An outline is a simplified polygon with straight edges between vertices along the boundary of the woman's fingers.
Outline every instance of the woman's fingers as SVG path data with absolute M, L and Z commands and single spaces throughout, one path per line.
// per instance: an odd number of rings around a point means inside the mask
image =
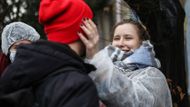
M 93 30 L 94 28 L 97 32 L 97 28 L 95 23 L 90 19 L 88 19 L 89 24 L 93 27 Z
M 86 38 L 83 34 L 79 32 L 78 34 L 81 40 L 84 44 L 86 47 L 86 49 L 91 50 L 96 47 L 97 43 L 98 42 L 94 42 L 94 40 L 90 40 Z
M 86 46 L 87 46 L 89 42 L 87 38 L 80 32 L 78 32 L 78 34 L 80 38 L 85 45 Z
M 80 26 L 83 31 L 84 31 L 85 35 L 80 32 L 78 34 L 82 42 L 83 42 L 86 47 L 86 54 L 88 58 L 92 58 L 95 54 L 97 51 L 98 43 L 99 39 L 99 35 L 97 29 L 97 28 L 93 21 L 89 19 L 85 19 L 84 21 L 83 19 L 83 25 Z
M 86 57 L 90 59 L 94 57 L 93 56 L 97 53 L 97 44 L 94 43 L 86 38 L 82 33 L 78 32 L 78 34 L 81 40 L 84 44 L 86 47 Z
M 95 35 L 96 36 L 97 36 L 97 32 L 95 27 L 94 29 L 93 27 L 90 23 L 89 19 L 87 19 L 83 21 L 84 25 L 81 26 L 81 27 L 85 33 L 88 39 L 93 39 Z
M 86 35 L 88 38 L 89 39 L 93 39 L 98 37 L 99 39 L 99 36 L 96 25 L 95 24 L 91 19 L 85 19 L 87 20 L 83 20 L 84 25 L 80 27 L 84 30 L 84 31 Z
M 87 29 L 92 30 L 93 30 L 93 26 L 91 24 L 89 20 L 91 19 L 86 19 L 84 20 L 83 21 L 83 22 Z
M 83 30 L 87 37 L 89 39 L 93 37 L 92 31 L 87 28 L 86 25 L 82 25 L 80 26 L 82 30 Z
M 94 32 L 95 34 L 97 31 L 97 29 L 95 24 L 91 19 L 87 19 L 83 21 L 87 29 Z

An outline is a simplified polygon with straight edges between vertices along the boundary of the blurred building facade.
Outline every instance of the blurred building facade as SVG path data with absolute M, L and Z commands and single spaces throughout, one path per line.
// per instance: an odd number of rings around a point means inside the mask
M 188 93 L 190 96 L 190 11 L 189 13 L 190 9 L 190 0 L 186 0 L 185 4 L 184 4 L 186 16 L 185 27 L 185 38 L 186 52 L 186 62 L 188 74 Z

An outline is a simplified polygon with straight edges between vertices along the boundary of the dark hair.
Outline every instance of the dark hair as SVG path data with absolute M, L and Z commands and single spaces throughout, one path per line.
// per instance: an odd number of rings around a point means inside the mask
M 144 26 L 145 25 L 143 25 L 139 22 L 135 21 L 131 19 L 127 19 L 123 20 L 115 25 L 113 27 L 111 35 L 113 38 L 115 30 L 119 25 L 127 24 L 126 23 L 132 24 L 136 26 L 138 30 L 138 34 L 139 34 L 141 40 L 149 40 L 150 38 L 150 36 L 148 32 Z

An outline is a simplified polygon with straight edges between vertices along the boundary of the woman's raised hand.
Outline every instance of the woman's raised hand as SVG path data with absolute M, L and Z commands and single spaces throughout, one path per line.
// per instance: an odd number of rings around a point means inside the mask
M 81 33 L 83 32 L 78 32 L 78 34 L 81 40 L 84 44 L 86 47 L 86 57 L 89 59 L 93 58 L 93 56 L 97 53 L 98 49 L 99 35 L 97 28 L 95 24 L 91 19 L 86 19 L 86 17 L 83 21 L 83 24 L 80 26 L 82 30 L 83 30 L 85 34 Z

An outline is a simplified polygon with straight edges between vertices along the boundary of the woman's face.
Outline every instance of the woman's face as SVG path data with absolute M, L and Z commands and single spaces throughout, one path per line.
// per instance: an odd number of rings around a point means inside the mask
M 128 23 L 124 24 L 123 24 L 116 27 L 113 38 L 112 45 L 119 48 L 124 51 L 129 52 L 127 51 L 132 51 L 140 47 L 142 41 L 140 40 L 137 28 L 135 25 Z

